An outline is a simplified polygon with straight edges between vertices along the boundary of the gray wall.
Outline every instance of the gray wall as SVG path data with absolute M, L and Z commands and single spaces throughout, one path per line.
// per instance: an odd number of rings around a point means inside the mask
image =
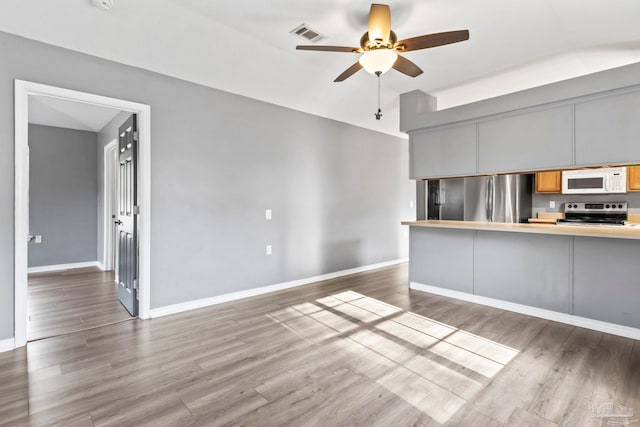
M 415 183 L 408 181 L 407 142 L 401 139 L 303 113 L 10 35 L 0 32 L 0 101 L 0 147 L 6 155 L 0 156 L 0 286 L 0 339 L 13 337 L 13 78 L 21 79 L 145 103 L 151 105 L 152 158 L 151 267 L 152 280 L 151 305 L 157 307 L 399 258 L 407 256 L 407 239 L 399 221 L 415 216 L 408 204 L 415 196 Z M 273 209 L 273 222 L 264 221 L 264 209 Z M 274 255 L 265 256 L 265 244 L 273 244 Z
M 103 243 L 104 235 L 104 174 L 103 170 L 104 166 L 104 147 L 118 137 L 118 129 L 131 114 L 127 112 L 121 112 L 97 133 L 97 178 L 98 182 L 97 201 L 98 210 L 97 213 L 98 218 L 97 223 L 97 239 L 98 243 L 97 254 L 97 259 L 104 264 L 104 247 Z
M 97 203 L 96 150 L 97 134 L 91 132 L 36 125 L 29 125 L 30 168 L 29 221 L 31 234 L 43 235 L 43 244 L 29 243 L 29 267 L 92 261 L 96 261 L 97 231 Z

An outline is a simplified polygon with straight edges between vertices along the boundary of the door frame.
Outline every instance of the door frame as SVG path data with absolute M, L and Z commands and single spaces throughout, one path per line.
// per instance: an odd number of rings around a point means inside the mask
M 151 157 L 150 106 L 145 104 L 26 81 L 16 79 L 14 83 L 15 169 L 14 173 L 15 181 L 14 201 L 15 205 L 14 266 L 14 344 L 16 348 L 26 345 L 28 316 L 27 306 L 28 286 L 27 268 L 28 264 L 28 255 L 27 236 L 29 231 L 28 206 L 29 199 L 28 186 L 29 169 L 28 154 L 28 131 L 29 95 L 45 96 L 122 110 L 137 114 L 139 127 L 138 161 L 139 231 L 139 255 L 138 259 L 139 283 L 139 318 L 150 319 L 150 303 L 151 281 L 150 265 Z
M 114 211 L 113 207 L 114 195 L 117 184 L 113 185 L 116 180 L 116 174 L 115 170 L 117 162 L 116 158 L 117 148 L 117 137 L 103 147 L 103 210 L 102 214 L 103 222 L 103 230 L 102 243 L 103 253 L 102 265 L 106 271 L 115 270 L 115 266 L 113 254 L 115 250 L 113 230 L 113 219 L 111 216 Z M 117 279 L 117 271 L 116 273 L 116 281 Z

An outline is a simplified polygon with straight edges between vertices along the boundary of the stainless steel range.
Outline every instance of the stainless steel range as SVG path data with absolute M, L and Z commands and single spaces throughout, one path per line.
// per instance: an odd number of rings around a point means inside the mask
M 626 202 L 606 202 L 602 203 L 582 202 L 571 202 L 565 204 L 564 210 L 565 214 L 565 219 L 557 219 L 557 223 L 563 225 L 591 225 L 620 226 L 624 225 L 628 218 L 628 208 Z

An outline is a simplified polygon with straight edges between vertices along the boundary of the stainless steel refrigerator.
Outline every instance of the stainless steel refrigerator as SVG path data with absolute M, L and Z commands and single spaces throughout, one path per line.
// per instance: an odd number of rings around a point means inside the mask
M 505 222 L 511 223 L 526 222 L 532 213 L 532 194 L 533 176 L 529 174 L 513 174 L 509 175 L 502 175 L 465 178 L 464 189 L 464 221 Z
M 451 179 L 432 180 L 428 181 L 428 194 L 427 219 L 464 220 L 464 215 L 463 211 L 464 203 L 464 178 L 449 178 Z
M 491 222 L 526 222 L 532 213 L 532 196 L 533 174 L 512 174 L 510 175 L 484 176 L 480 177 L 443 179 L 428 181 L 427 214 L 427 219 L 457 220 Z

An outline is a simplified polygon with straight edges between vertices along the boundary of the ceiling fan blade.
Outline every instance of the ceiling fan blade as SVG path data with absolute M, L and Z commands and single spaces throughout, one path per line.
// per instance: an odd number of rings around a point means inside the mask
M 389 40 L 391 29 L 391 15 L 389 6 L 380 4 L 372 4 L 370 10 L 368 24 L 368 33 L 370 42 L 381 41 L 382 45 L 386 45 Z
M 338 52 L 355 53 L 359 52 L 363 49 L 355 47 L 333 46 L 327 46 L 305 45 L 300 45 L 296 46 L 297 51 L 298 50 L 322 51 L 334 52 Z
M 464 41 L 469 39 L 469 30 L 460 30 L 458 31 L 454 31 L 430 34 L 428 35 L 419 36 L 403 40 L 397 42 L 395 46 L 399 51 L 410 51 L 440 46 L 454 43 Z
M 394 69 L 411 77 L 416 77 L 424 72 L 416 64 L 402 56 L 399 54 L 393 66 Z
M 358 61 L 347 69 L 334 80 L 334 82 L 341 82 L 345 80 L 349 77 L 357 72 L 363 68 L 361 64 Z

